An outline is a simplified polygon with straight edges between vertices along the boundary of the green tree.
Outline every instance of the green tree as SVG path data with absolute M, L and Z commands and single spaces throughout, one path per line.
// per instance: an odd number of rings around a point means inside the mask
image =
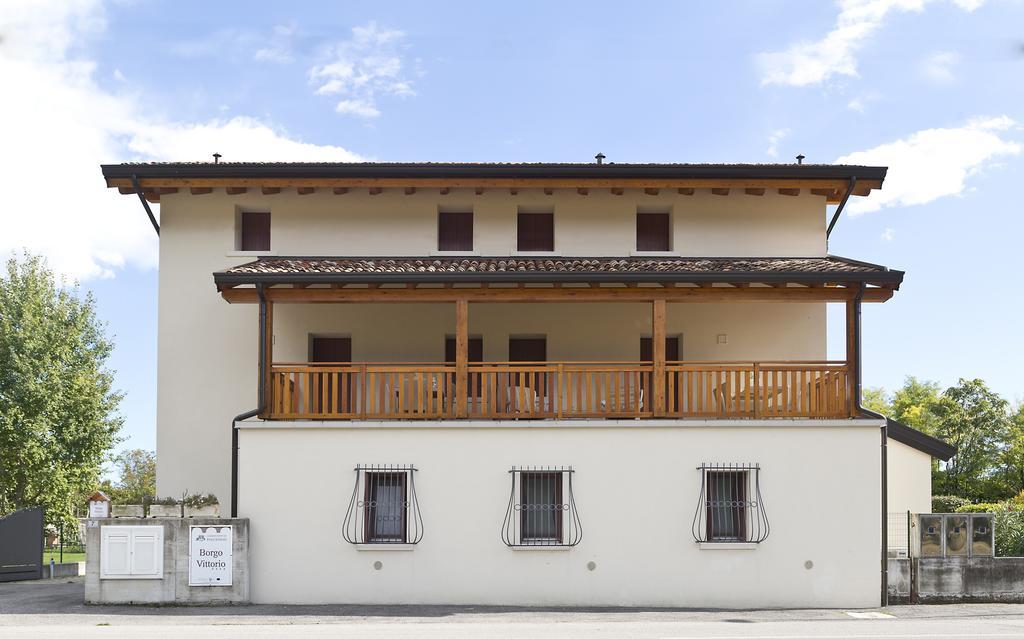
M 960 495 L 976 501 L 989 501 L 999 497 L 991 493 L 992 476 L 996 472 L 1001 447 L 1009 431 L 1009 418 L 1006 401 L 988 388 L 981 379 L 969 380 L 961 379 L 958 384 L 944 391 L 939 402 L 932 407 L 938 436 L 957 448 L 956 454 L 944 464 L 938 478 L 938 487 L 933 481 L 933 490 L 938 494 Z
M 886 390 L 880 387 L 874 388 L 866 387 L 862 389 L 862 396 L 861 405 L 868 409 L 886 416 L 891 416 L 892 412 L 891 404 Z
M 937 420 L 936 407 L 940 399 L 940 387 L 937 382 L 927 381 L 921 381 L 911 375 L 904 380 L 903 386 L 894 393 L 891 403 L 891 418 L 917 430 L 934 436 L 937 432 Z
M 1013 495 L 1024 495 L 1024 402 L 1014 412 L 1009 422 L 1001 456 L 1001 463 L 1002 467 L 1001 476 L 1007 493 Z
M 112 372 L 105 367 L 112 349 L 104 324 L 97 319 L 92 294 L 82 295 L 77 285 L 65 286 L 57 280 L 42 258 L 25 254 L 21 260 L 11 258 L 0 276 L 0 514 L 24 507 L 44 506 L 48 523 L 74 525 L 73 514 L 97 485 L 101 466 L 110 448 L 115 444 L 123 420 L 116 410 L 123 395 L 113 389 Z
M 156 457 L 153 452 L 140 449 L 131 449 L 123 452 L 114 459 L 114 463 L 117 469 L 119 477 L 117 484 L 110 487 L 111 493 L 107 493 L 114 501 L 126 504 L 149 504 L 155 496 L 156 480 Z

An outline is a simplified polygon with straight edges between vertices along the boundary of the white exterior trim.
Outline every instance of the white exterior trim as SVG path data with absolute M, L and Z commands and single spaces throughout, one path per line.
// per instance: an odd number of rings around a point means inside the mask
M 398 543 L 389 543 L 387 544 L 375 543 L 373 544 L 353 544 L 354 549 L 361 552 L 374 551 L 411 551 L 415 549 L 416 544 Z

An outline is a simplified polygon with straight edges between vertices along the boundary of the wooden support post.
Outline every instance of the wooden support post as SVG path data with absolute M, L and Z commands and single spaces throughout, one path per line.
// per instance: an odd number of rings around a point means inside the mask
M 846 347 L 847 381 L 849 391 L 847 395 L 848 400 L 847 413 L 852 416 L 854 407 L 856 403 L 857 383 L 858 376 L 857 345 L 856 323 L 857 303 L 853 300 L 847 300 L 845 304 L 846 310 Z
M 266 305 L 265 334 L 260 337 L 264 340 L 264 347 L 265 367 L 263 383 L 264 394 L 261 399 L 264 405 L 264 410 L 262 415 L 264 418 L 272 414 L 273 396 L 272 388 L 273 376 L 273 372 L 272 365 L 274 360 L 273 357 L 273 313 L 274 303 L 267 299 Z
M 468 389 L 469 385 L 468 364 L 468 348 L 469 344 L 468 321 L 468 300 L 459 298 L 456 302 L 456 349 L 455 360 L 456 368 L 455 372 L 456 388 L 456 417 L 468 417 Z
M 654 416 L 664 416 L 666 409 L 665 395 L 666 369 L 665 359 L 666 355 L 666 301 L 662 299 L 652 301 L 652 350 L 654 366 L 653 371 L 653 390 L 652 407 Z

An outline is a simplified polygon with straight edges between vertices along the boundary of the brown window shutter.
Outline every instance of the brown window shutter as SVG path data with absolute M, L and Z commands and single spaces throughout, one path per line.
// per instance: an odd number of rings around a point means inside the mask
M 670 217 L 668 213 L 638 213 L 636 217 L 636 224 L 637 238 L 636 251 L 670 251 Z
M 240 251 L 270 251 L 270 212 L 241 212 L 241 242 Z
M 554 251 L 553 213 L 518 213 L 517 236 L 517 251 Z
M 438 251 L 473 251 L 473 212 L 440 212 L 438 219 Z

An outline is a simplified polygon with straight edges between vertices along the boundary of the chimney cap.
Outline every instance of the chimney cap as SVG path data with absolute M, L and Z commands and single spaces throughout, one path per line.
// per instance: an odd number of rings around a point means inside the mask
M 222 156 L 220 153 L 215 152 L 214 154 L 213 152 L 214 163 L 217 164 Z
M 599 165 L 603 164 L 603 161 L 606 157 L 603 153 L 599 152 L 598 154 L 594 156 L 597 163 Z
M 805 159 L 805 155 L 801 154 L 800 154 L 796 156 L 797 164 L 803 164 L 803 160 Z

